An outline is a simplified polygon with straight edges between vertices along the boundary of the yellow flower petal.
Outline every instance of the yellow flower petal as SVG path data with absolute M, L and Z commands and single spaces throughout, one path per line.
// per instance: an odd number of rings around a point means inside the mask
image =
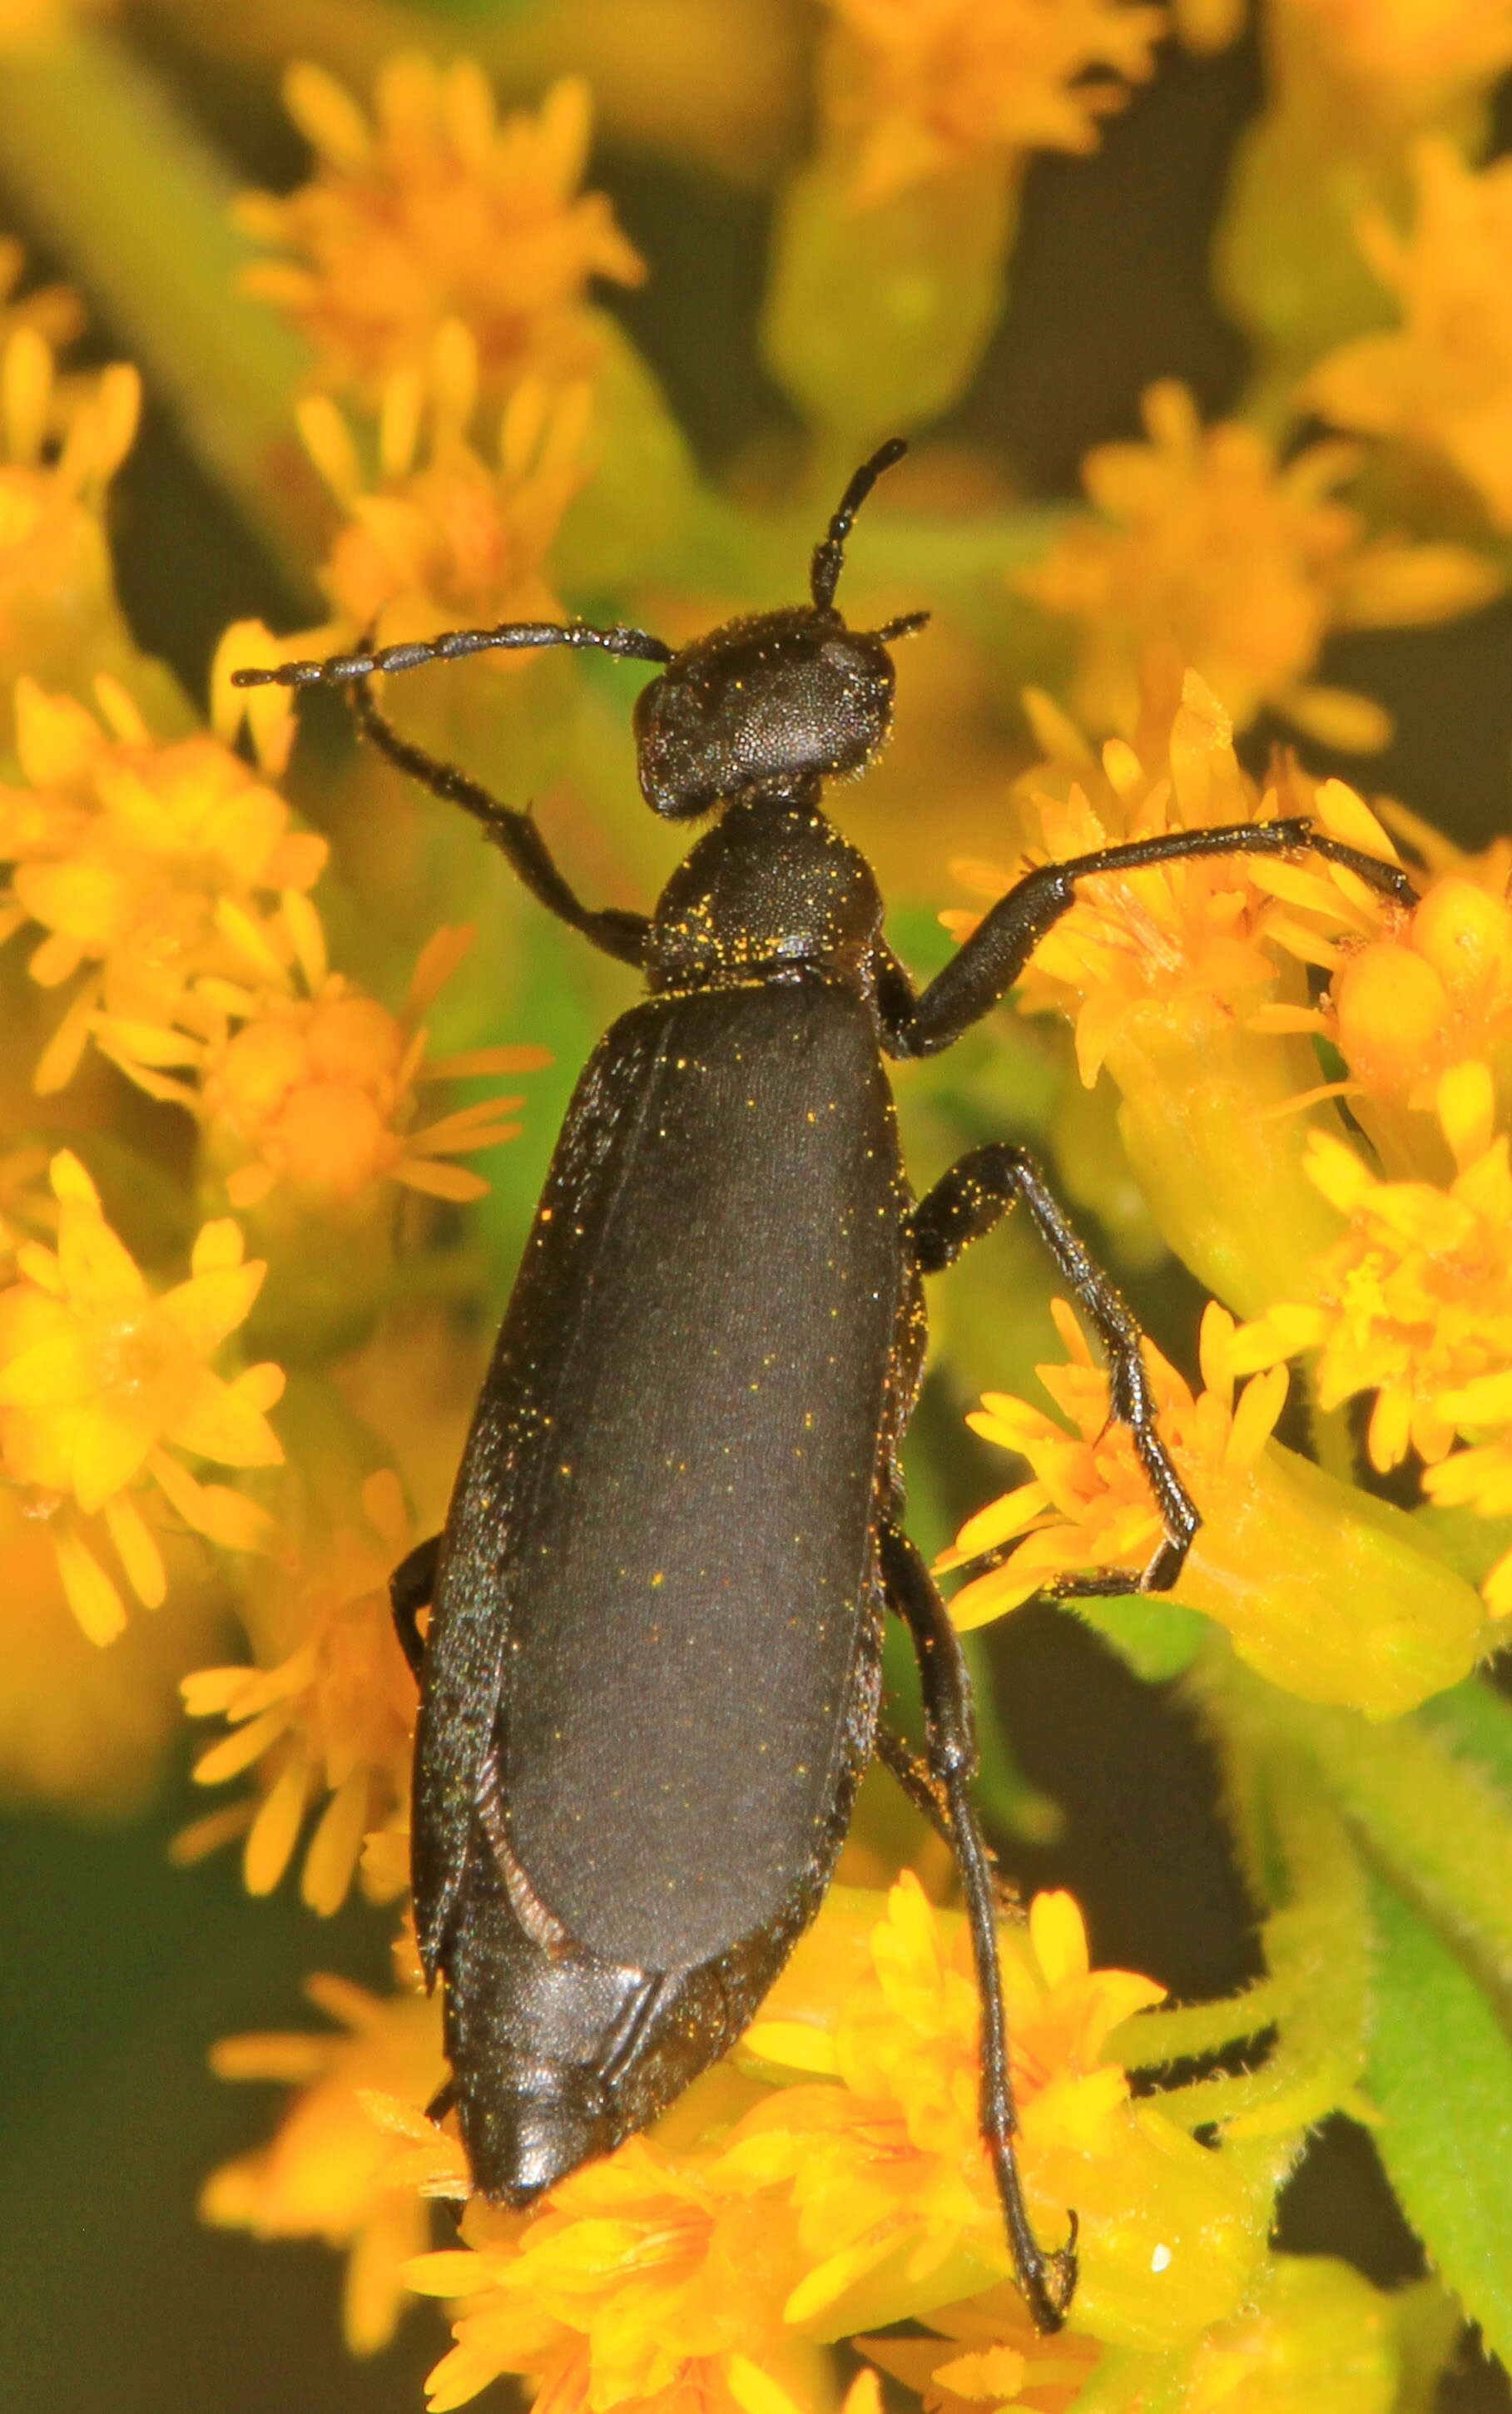
M 727 2360 L 726 2370 L 730 2392 L 742 2414 L 802 2414 L 796 2402 L 771 2376 L 741 2353 L 732 2353 Z
M 72 1476 L 74 1492 L 85 1515 L 95 1513 L 140 1472 L 156 1440 L 152 1423 L 143 1417 L 134 1417 L 93 1401 L 82 1408 L 73 1436 Z
M 287 1731 L 290 1714 L 286 1706 L 280 1705 L 241 1726 L 208 1749 L 194 1765 L 192 1774 L 195 1783 L 206 1785 L 221 1783 L 249 1768 Z
M 90 1550 L 76 1534 L 60 1533 L 54 1544 L 59 1572 L 70 1608 L 88 1639 L 102 1647 L 113 1641 L 124 1629 L 127 1616 L 118 1591 Z
M 148 1608 L 160 1607 L 167 1594 L 167 1577 L 160 1552 L 135 1502 L 124 1493 L 105 1501 L 103 1512 L 107 1527 L 137 1598 Z
M 187 1405 L 168 1430 L 167 1438 L 201 1456 L 241 1468 L 282 1464 L 283 1449 L 254 1398 L 202 1368 L 197 1371 Z
M 301 1884 L 301 1896 L 307 1907 L 321 1916 L 329 1916 L 338 1909 L 346 1897 L 361 1849 L 368 1813 L 369 1780 L 366 1766 L 354 1769 L 328 1801 L 307 1848 Z
M 245 1319 L 258 1295 L 267 1269 L 261 1259 L 243 1265 L 228 1258 L 213 1268 L 197 1262 L 190 1278 L 164 1294 L 159 1305 L 172 1319 L 197 1358 L 208 1358 Z M 229 1220 L 219 1230 L 235 1234 L 239 1253 L 240 1232 Z
M 260 1807 L 247 1840 L 244 1855 L 244 1882 L 249 1894 L 256 1896 L 269 1893 L 277 1885 L 292 1855 L 305 1810 L 308 1775 L 307 1765 L 297 1754 L 289 1761 Z
M 1090 1966 L 1085 1926 L 1075 1900 L 1064 1890 L 1037 1893 L 1030 1906 L 1029 1922 L 1030 1942 L 1047 1986 L 1054 1989 L 1070 1978 L 1085 1976 Z

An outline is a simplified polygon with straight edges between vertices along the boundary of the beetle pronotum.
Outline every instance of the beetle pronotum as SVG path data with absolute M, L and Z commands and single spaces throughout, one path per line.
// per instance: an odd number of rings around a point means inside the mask
M 876 877 L 820 809 L 823 780 L 862 768 L 890 734 L 895 642 L 928 618 L 915 612 L 871 633 L 848 629 L 833 604 L 850 526 L 876 480 L 906 449 L 896 439 L 858 469 L 812 559 L 809 603 L 731 621 L 677 651 L 640 630 L 519 622 L 239 675 L 240 683 L 352 683 L 365 731 L 393 762 L 474 816 L 538 901 L 598 948 L 644 971 L 648 993 L 599 1042 L 570 1106 L 469 1438 L 444 1533 L 416 1549 L 394 1576 L 395 1617 L 423 1688 L 415 1751 L 412 1858 L 417 1940 L 428 1979 L 443 1975 L 451 2089 L 476 2185 L 516 2207 L 645 2124 L 739 2036 L 825 1893 L 874 1747 L 950 1838 L 965 1891 L 981 2005 L 981 2118 L 1022 2292 L 1041 2329 L 1062 2322 L 1075 2284 L 1075 2233 L 1048 2252 L 1034 2238 L 1021 2190 L 990 1868 L 970 1791 L 976 1758 L 967 1676 L 945 1604 L 902 1523 L 897 1449 L 918 1390 L 924 1340 L 922 1282 L 1022 1201 L 1107 1353 L 1113 1414 L 1129 1428 L 1165 1528 L 1142 1587 L 1174 1583 L 1198 1519 L 1158 1435 L 1137 1326 L 1021 1147 L 976 1147 L 915 1203 L 900 1160 L 884 1061 L 937 1052 L 999 1003 L 1086 876 L 1214 854 L 1316 852 L 1409 903 L 1406 874 L 1291 820 L 1170 833 L 1031 870 L 920 994 L 886 942 Z M 640 788 L 652 810 L 676 820 L 720 810 L 647 915 L 582 905 L 530 818 L 399 737 L 370 700 L 368 678 L 494 648 L 594 648 L 659 667 L 634 706 Z M 921 1670 L 928 1765 L 876 1723 L 885 1609 L 906 1621 Z M 1086 1572 L 1062 1590 L 1127 1592 L 1128 1570 Z

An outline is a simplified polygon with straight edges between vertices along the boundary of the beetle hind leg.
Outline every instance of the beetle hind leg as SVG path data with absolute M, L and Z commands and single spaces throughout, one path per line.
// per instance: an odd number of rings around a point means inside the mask
M 955 1840 L 948 1803 L 940 1785 L 928 1766 L 910 1748 L 905 1738 L 879 1722 L 875 1736 L 874 1752 L 897 1783 L 906 1797 L 953 1852 Z
M 1036 2240 L 1025 2203 L 1013 2142 L 1019 2125 L 1012 2092 L 1004 1996 L 997 1957 L 996 1909 L 991 1866 L 971 1794 L 977 1756 L 968 1673 L 949 1613 L 917 1548 L 897 1525 L 886 1524 L 878 1535 L 883 1580 L 888 1601 L 909 1626 L 921 1672 L 930 1772 L 948 1810 L 951 1842 L 965 1894 L 981 2014 L 981 2126 L 992 2159 L 1019 2287 L 1038 2328 L 1048 2334 L 1063 2326 L 1077 2277 L 1075 2213 L 1065 2246 L 1047 2254 Z

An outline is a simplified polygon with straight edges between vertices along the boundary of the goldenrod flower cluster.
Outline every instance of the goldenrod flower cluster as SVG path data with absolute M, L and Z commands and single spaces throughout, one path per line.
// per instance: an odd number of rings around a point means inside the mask
M 614 10 L 476 7 L 480 59 L 445 55 L 438 16 L 307 14 L 312 58 L 269 58 L 310 157 L 294 189 L 234 204 L 188 136 L 175 151 L 86 7 L 0 7 L 4 111 L 24 133 L 44 86 L 73 97 L 46 138 L 110 165 L 151 156 L 184 238 L 167 277 L 132 177 L 77 234 L 77 274 L 143 358 L 72 370 L 83 308 L 0 236 L 0 1770 L 9 1792 L 94 1811 L 140 1802 L 189 1719 L 198 1798 L 174 1860 L 236 1848 L 247 1892 L 387 1923 L 392 1987 L 311 1977 L 320 2027 L 228 2038 L 214 2068 L 288 2091 L 269 2135 L 204 2182 L 208 2222 L 342 2253 L 348 2344 L 371 2354 L 406 2317 L 436 2320 L 435 2414 L 512 2380 L 546 2414 L 876 2414 L 883 2382 L 939 2414 L 1420 2414 L 1468 2323 L 1511 2360 L 1512 1713 L 1484 1670 L 1512 1627 L 1512 838 L 1461 849 L 1409 804 L 1328 769 L 1391 739 L 1382 701 L 1330 676 L 1340 634 L 1456 623 L 1503 593 L 1512 563 L 1512 184 L 1485 152 L 1492 80 L 1512 61 L 1512 10 L 1479 0 L 1268 0 L 1258 16 L 1266 100 L 1235 163 L 1217 236 L 1217 277 L 1254 351 L 1250 389 L 1210 419 L 1174 373 L 1084 457 L 1079 502 L 1030 507 L 962 407 L 1004 313 L 1030 160 L 1070 176 L 1183 42 L 1216 51 L 1240 30 L 1233 0 L 822 0 L 800 42 L 752 0 L 637 13 L 634 63 Z M 445 2097 L 441 2004 L 424 1991 L 405 1902 L 417 1685 L 389 1612 L 394 1566 L 439 1527 L 558 1100 L 623 991 L 516 892 L 472 827 L 243 668 L 517 618 L 641 622 L 675 638 L 788 596 L 861 448 L 902 428 L 922 454 L 865 509 L 839 600 L 858 627 L 926 604 L 936 621 L 900 662 L 900 745 L 874 785 L 834 804 L 879 856 L 921 958 L 936 918 L 958 944 L 1024 872 L 1128 842 L 1286 819 L 1335 849 L 1234 850 L 1089 876 L 970 1046 L 899 1074 L 899 1111 L 921 1170 L 989 1138 L 1030 1139 L 1152 1305 L 1144 1362 L 1160 1441 L 1201 1523 L 1171 1591 L 1142 1589 L 1167 1536 L 1083 1296 L 1006 1251 L 942 1296 L 936 1388 L 1005 1458 L 1004 1490 L 949 1533 L 939 1415 L 920 1442 L 919 1522 L 966 1632 L 1058 1601 L 1145 1682 L 1179 1681 L 1210 1742 L 1256 1930 L 1257 1975 L 1220 2001 L 1174 2004 L 1158 1975 L 1097 1964 L 1098 1900 L 1011 1885 L 1016 1772 L 985 1720 L 983 1790 L 998 1815 L 997 1935 L 1028 2215 L 1047 2250 L 1078 2234 L 1079 2281 L 1063 2332 L 1040 2336 L 1019 2294 L 980 2115 L 981 2010 L 946 1846 L 911 1870 L 868 1793 L 837 1883 L 742 2039 L 650 2129 L 513 2213 L 475 2193 Z M 654 276 L 588 170 L 596 111 L 615 142 L 685 141 L 735 55 L 770 243 L 756 341 L 792 424 L 716 481 L 607 300 Z M 625 666 L 507 653 L 384 687 L 400 727 L 543 817 L 592 902 L 646 902 L 666 868 L 634 796 Z M 140 647 L 116 594 L 117 499 L 147 393 L 278 561 L 303 627 L 219 632 L 203 704 Z M 1332 2255 L 1281 2252 L 1282 2193 L 1323 2122 L 1368 2123 L 1430 2276 L 1387 2290 Z M 173 38 L 214 48 L 227 29 L 186 4 Z

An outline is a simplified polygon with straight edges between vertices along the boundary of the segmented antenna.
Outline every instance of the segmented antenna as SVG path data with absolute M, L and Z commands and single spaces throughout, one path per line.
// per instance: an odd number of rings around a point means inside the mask
M 906 440 L 897 436 L 884 443 L 851 477 L 826 535 L 815 548 L 811 569 L 811 598 L 816 611 L 830 611 L 844 562 L 845 546 L 858 513 L 880 475 L 903 457 L 908 449 Z
M 377 673 L 394 673 L 436 661 L 449 661 L 492 649 L 564 647 L 576 649 L 597 648 L 617 656 L 663 664 L 673 660 L 674 649 L 647 632 L 628 627 L 595 628 L 579 622 L 565 624 L 522 622 L 500 624 L 490 629 L 452 631 L 427 641 L 413 641 L 315 660 L 299 660 L 270 667 L 240 669 L 232 673 L 232 685 L 240 688 L 275 684 L 289 687 L 350 684 Z

